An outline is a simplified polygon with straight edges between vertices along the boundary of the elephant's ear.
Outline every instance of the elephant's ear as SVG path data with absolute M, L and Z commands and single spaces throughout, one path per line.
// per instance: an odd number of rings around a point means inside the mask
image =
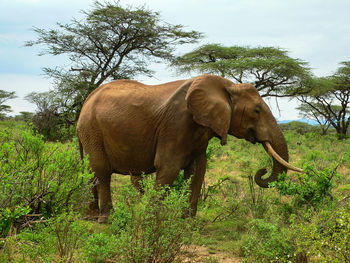
M 188 110 L 193 114 L 194 121 L 203 126 L 211 128 L 215 133 L 221 137 L 221 143 L 222 145 L 226 144 L 228 131 L 230 126 L 231 116 L 231 107 L 229 103 L 229 95 L 225 87 L 229 85 L 229 81 L 220 77 L 212 75 L 203 75 L 194 79 L 194 80 L 188 90 L 186 97 Z

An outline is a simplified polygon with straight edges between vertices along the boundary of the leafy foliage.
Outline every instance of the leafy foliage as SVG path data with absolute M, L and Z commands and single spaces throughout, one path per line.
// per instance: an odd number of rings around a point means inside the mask
M 278 96 L 276 97 L 289 96 L 303 92 L 303 82 L 308 80 L 309 76 L 309 70 L 306 63 L 298 59 L 290 58 L 285 50 L 272 47 L 258 47 L 254 48 L 250 47 L 235 46 L 227 47 L 217 44 L 209 44 L 200 47 L 173 60 L 172 66 L 177 67 L 179 73 L 186 73 L 190 72 L 207 73 L 215 74 L 232 79 L 239 83 L 252 83 L 257 89 L 262 97 L 269 96 Z
M 46 221 L 45 223 L 36 227 L 34 231 L 31 229 L 24 229 L 19 235 L 11 237 L 14 240 L 21 245 L 18 252 L 22 254 L 21 262 L 58 262 L 67 263 L 76 262 L 76 260 L 79 256 L 78 252 L 79 252 L 78 248 L 82 248 L 91 232 L 91 223 L 79 220 L 77 215 L 73 212 L 69 212 L 67 213 L 63 213 Z M 9 254 L 6 261 L 13 262 L 17 262 L 17 259 L 13 255 Z
M 295 249 L 294 245 L 291 241 L 290 236 L 291 232 L 286 229 L 281 228 L 278 224 L 274 223 L 267 222 L 263 219 L 254 219 L 249 222 L 249 231 L 250 236 L 244 241 L 242 249 L 244 254 L 245 258 L 243 262 L 264 262 L 268 263 L 273 262 L 291 262 L 291 260 L 295 259 L 294 254 Z
M 316 170 L 311 164 L 305 164 L 304 169 L 305 173 L 302 174 L 300 173 L 296 175 L 297 183 L 287 179 L 287 175 L 284 173 L 279 176 L 279 180 L 275 182 L 271 183 L 271 186 L 276 188 L 282 195 L 290 195 L 294 197 L 293 201 L 297 208 L 298 207 L 306 206 L 307 207 L 317 207 L 324 202 L 326 198 L 332 198 L 331 192 L 332 186 L 332 180 L 336 174 L 335 170 L 327 168 L 323 170 Z
M 107 260 L 105 259 L 112 258 L 116 253 L 116 245 L 118 242 L 118 237 L 115 235 L 111 235 L 104 232 L 99 232 L 101 233 L 94 233 L 90 235 L 89 236 L 86 243 L 85 243 L 83 248 L 83 252 L 85 255 L 85 262 L 89 262 L 93 263 L 104 262 Z
M 335 211 L 331 210 L 325 210 L 313 217 L 311 224 L 300 223 L 293 226 L 293 230 L 298 234 L 297 243 L 300 248 L 306 249 L 309 256 L 317 256 L 320 262 L 348 262 L 350 259 L 350 220 L 349 205 L 346 205 Z
M 32 130 L 27 130 L 20 133 L 18 137 L 14 136 L 8 131 L 5 130 L 0 132 L 0 178 L 1 182 L 0 187 L 0 223 L 2 235 L 6 236 L 9 231 L 9 221 L 11 221 L 11 227 L 20 228 L 27 225 L 25 216 L 30 213 L 40 217 L 46 218 L 72 208 L 78 209 L 90 199 L 89 188 L 89 181 L 92 176 L 87 167 L 88 161 L 85 159 L 84 165 L 79 159 L 75 145 L 69 144 L 64 145 L 60 144 L 52 145 L 44 142 L 42 136 L 33 134 Z
M 119 244 L 117 248 L 118 253 L 115 258 L 118 262 L 172 262 L 180 256 L 184 247 L 190 244 L 192 236 L 191 232 L 194 226 L 194 219 L 190 218 L 183 218 L 183 213 L 189 208 L 188 199 L 188 185 L 184 187 L 179 191 L 167 187 L 161 188 L 154 188 L 154 180 L 144 179 L 143 184 L 144 193 L 141 197 L 134 188 L 124 188 L 123 198 L 124 202 L 120 203 L 112 217 L 112 225 L 115 232 L 118 236 L 118 240 Z

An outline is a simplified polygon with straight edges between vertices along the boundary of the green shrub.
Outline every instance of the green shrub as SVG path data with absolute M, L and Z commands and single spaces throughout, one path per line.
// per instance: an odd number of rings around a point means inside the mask
M 13 234 L 11 232 L 16 222 L 22 218 L 24 216 L 25 216 L 30 213 L 31 209 L 28 207 L 26 207 L 18 205 L 19 206 L 11 207 L 12 208 L 7 207 L 0 210 L 1 211 L 0 218 L 0 236 L 5 236 L 9 234 L 9 235 Z
M 310 224 L 300 223 L 295 224 L 293 227 L 297 237 L 297 243 L 300 251 L 306 251 L 307 255 L 310 256 L 317 257 L 319 262 L 327 262 L 331 263 L 350 262 L 350 205 L 348 205 L 334 209 L 324 210 L 314 216 Z
M 88 237 L 91 232 L 92 227 L 91 223 L 84 221 L 78 219 L 78 215 L 74 213 L 63 213 L 46 221 L 33 229 L 24 229 L 17 237 L 17 244 L 20 244 L 17 256 L 22 257 L 23 262 L 82 262 L 78 260 L 80 257 L 79 249 L 84 246 L 88 239 Z
M 11 240 L 15 240 L 17 250 L 13 258 L 22 259 L 20 260 L 12 260 L 12 262 L 54 262 L 54 260 L 57 255 L 57 238 L 51 228 L 46 224 L 37 224 L 33 229 L 27 228 L 22 230 L 18 235 L 6 238 L 6 243 L 9 243 L 9 247 L 11 247 Z M 13 244 L 12 247 L 13 250 Z M 0 253 L 1 256 L 1 250 Z
M 91 225 L 87 222 L 78 220 L 78 216 L 72 212 L 67 214 L 63 213 L 57 217 L 50 219 L 49 226 L 51 232 L 55 235 L 56 239 L 56 244 L 57 254 L 60 262 L 74 262 L 73 257 L 76 253 L 80 243 L 84 243 L 89 234 L 91 229 Z
M 294 245 L 291 241 L 290 235 L 290 231 L 286 228 L 281 228 L 279 225 L 265 221 L 264 219 L 253 219 L 247 226 L 249 235 L 243 243 L 242 250 L 243 254 L 245 257 L 243 262 L 255 262 L 259 263 L 266 262 L 290 262 L 294 257 L 294 253 L 295 249 Z
M 62 114 L 58 114 L 55 110 L 47 109 L 42 111 L 41 111 L 34 114 L 31 119 L 35 131 L 41 134 L 45 140 L 52 141 L 62 141 L 60 142 L 66 141 L 72 139 L 75 134 L 75 125 L 69 124 L 67 122 Z
M 118 262 L 172 262 L 181 255 L 183 248 L 190 243 L 192 236 L 192 230 L 195 222 L 193 218 L 183 218 L 183 213 L 189 208 L 188 199 L 187 182 L 185 187 L 178 191 L 168 187 L 159 187 L 155 188 L 153 180 L 145 179 L 143 181 L 144 194 L 140 195 L 135 189 L 129 187 L 125 187 L 122 195 L 122 199 L 117 208 L 111 217 L 112 228 L 114 232 L 118 237 L 118 243 L 116 244 L 117 254 L 114 259 Z
M 75 144 L 45 143 L 41 135 L 36 135 L 30 130 L 23 131 L 19 135 L 15 136 L 11 133 L 5 130 L 0 132 L 0 228 L 0 234 L 5 237 L 12 227 L 20 227 L 24 222 L 24 216 L 29 213 L 47 218 L 55 214 L 63 213 L 66 210 L 83 208 L 90 199 L 89 181 L 94 176 L 89 172 L 87 159 L 82 163 L 79 158 Z
M 280 194 L 284 195 L 288 195 L 293 197 L 293 204 L 295 208 L 305 207 L 303 206 L 317 208 L 325 201 L 332 199 L 331 191 L 333 187 L 332 179 L 338 175 L 334 169 L 326 168 L 323 170 L 319 170 L 315 169 L 311 164 L 305 164 L 304 169 L 305 173 L 300 173 L 296 174 L 297 183 L 295 182 L 289 177 L 284 173 L 279 176 L 279 180 L 270 184 L 273 187 L 277 189 Z
M 84 262 L 98 263 L 102 263 L 106 262 L 106 259 L 111 258 L 117 253 L 116 249 L 118 242 L 117 236 L 113 235 L 110 235 L 103 232 L 99 233 L 95 233 L 89 236 L 85 245 L 84 249 L 83 249 L 85 256 Z

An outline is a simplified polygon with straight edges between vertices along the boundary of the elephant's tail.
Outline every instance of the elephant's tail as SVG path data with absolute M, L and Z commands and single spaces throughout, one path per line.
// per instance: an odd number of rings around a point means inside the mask
M 81 141 L 79 138 L 78 136 L 78 139 L 79 145 L 80 157 L 83 162 L 84 157 L 83 148 Z

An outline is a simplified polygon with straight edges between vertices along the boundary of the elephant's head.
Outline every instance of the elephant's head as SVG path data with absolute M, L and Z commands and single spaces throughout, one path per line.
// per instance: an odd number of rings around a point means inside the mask
M 217 76 L 209 75 L 203 75 L 193 79 L 187 93 L 186 99 L 188 108 L 193 115 L 193 120 L 202 125 L 211 128 L 221 140 L 222 145 L 226 144 L 227 134 L 244 139 L 253 143 L 257 142 L 262 143 L 265 149 L 273 158 L 273 169 L 270 176 L 264 180 L 262 176 L 266 173 L 266 169 L 261 169 L 256 173 L 255 178 L 256 183 L 262 187 L 268 187 L 268 183 L 275 181 L 280 173 L 285 172 L 289 169 L 296 170 L 300 172 L 303 171 L 288 164 L 288 148 L 283 134 L 269 108 L 263 100 L 253 85 L 247 84 L 236 84 L 226 79 Z

